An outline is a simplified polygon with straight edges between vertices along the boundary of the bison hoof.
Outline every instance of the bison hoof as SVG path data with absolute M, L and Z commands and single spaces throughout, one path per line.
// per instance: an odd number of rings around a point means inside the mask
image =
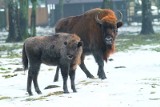
M 68 91 L 64 91 L 64 94 L 68 94 L 70 92 Z
M 104 75 L 98 75 L 100 79 L 103 79 L 101 80 L 106 79 L 106 76 Z
M 27 93 L 30 95 L 28 96 L 33 96 L 33 93 L 31 92 Z
M 73 92 L 76 93 L 78 91 L 74 88 L 72 88 Z
M 103 77 L 100 79 L 104 80 L 102 79 L 107 79 L 107 77 Z
M 54 78 L 54 82 L 58 82 L 58 78 Z
M 103 80 L 104 79 L 106 79 L 106 77 L 105 73 L 101 71 L 102 72 L 98 71 L 98 74 L 97 74 L 99 78 Z
M 42 94 L 42 92 L 41 91 L 37 91 L 38 94 Z
M 103 80 L 104 79 L 106 79 L 106 76 L 100 76 L 102 77 L 98 77 Z
M 91 74 L 86 77 L 93 79 L 95 78 L 95 77 Z
M 53 82 L 58 82 L 57 78 L 56 80 L 55 78 Z
M 72 91 L 75 93 L 78 91 L 74 90 Z

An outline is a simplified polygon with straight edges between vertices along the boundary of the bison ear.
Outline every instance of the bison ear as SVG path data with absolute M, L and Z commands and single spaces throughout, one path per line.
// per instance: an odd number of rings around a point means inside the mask
M 117 28 L 120 28 L 123 24 L 123 22 L 117 22 Z
M 83 42 L 81 41 L 80 42 L 79 41 L 77 45 L 78 47 L 83 46 Z
M 65 40 L 64 45 L 67 45 L 67 41 L 66 42 Z

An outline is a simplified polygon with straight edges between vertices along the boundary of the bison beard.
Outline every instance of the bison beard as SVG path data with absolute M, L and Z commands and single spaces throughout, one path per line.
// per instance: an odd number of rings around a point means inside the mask
M 81 39 L 82 40 L 84 44 L 82 58 L 81 56 L 81 61 L 80 68 L 83 70 L 87 77 L 91 78 L 95 78 L 94 77 L 87 69 L 84 63 L 85 54 L 86 55 L 92 54 L 94 57 L 98 65 L 98 77 L 102 79 L 105 79 L 106 77 L 104 70 L 104 60 L 107 62 L 108 57 L 114 52 L 115 48 L 115 39 L 117 34 L 118 28 L 122 26 L 123 24 L 121 20 L 117 20 L 117 18 L 115 14 L 112 10 L 108 9 L 104 9 L 96 8 L 97 9 L 92 9 L 88 11 L 81 15 L 77 16 L 73 16 L 61 19 L 58 21 L 55 27 L 55 31 L 58 32 L 76 33 Z M 58 77 L 58 69 L 56 73 L 55 80 L 53 81 L 57 81 L 58 80 L 57 75 Z M 120 14 L 121 16 L 122 18 L 122 14 Z

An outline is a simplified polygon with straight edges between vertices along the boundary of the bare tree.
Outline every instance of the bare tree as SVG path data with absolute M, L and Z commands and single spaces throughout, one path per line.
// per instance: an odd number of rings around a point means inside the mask
M 151 6 L 151 0 L 142 0 L 142 29 L 140 33 L 141 34 L 147 35 L 148 34 L 153 34 L 154 32 L 152 22 Z
M 19 29 L 19 33 L 20 32 L 18 37 L 17 40 L 17 41 L 21 41 L 29 37 L 28 28 L 28 11 L 29 5 L 28 1 L 30 0 L 19 0 L 20 7 L 19 12 L 19 27 L 18 25 Z
M 9 17 L 8 15 L 9 19 L 8 17 L 9 21 L 9 30 L 8 39 L 7 37 L 6 42 L 16 42 L 18 35 L 18 26 L 17 28 L 18 22 L 17 23 L 18 15 L 18 4 L 16 0 L 12 1 L 14 0 L 9 0 L 8 3 L 6 2 L 8 5 L 8 13 Z
M 64 0 L 59 0 L 59 5 L 60 9 L 59 7 L 60 11 L 60 18 L 63 18 L 64 14 L 64 10 L 63 6 L 64 4 Z
M 36 10 L 37 0 L 31 0 L 32 6 L 31 20 L 31 36 L 36 36 Z

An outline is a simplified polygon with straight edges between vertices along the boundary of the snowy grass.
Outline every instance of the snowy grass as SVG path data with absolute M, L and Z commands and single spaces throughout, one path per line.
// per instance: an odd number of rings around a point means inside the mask
M 9 58 L 14 58 L 21 57 L 22 43 L 4 43 L 0 45 L 0 57 L 2 58 L 6 58 L 4 57 Z
M 39 74 L 38 80 L 40 89 L 41 89 L 42 93 L 41 95 L 37 95 L 32 84 L 32 91 L 34 95 L 29 97 L 27 93 L 26 94 L 27 76 L 28 71 L 24 72 L 22 66 L 21 57 L 22 43 L 14 44 L 13 42 L 12 44 L 6 43 L 2 46 L 0 53 L 0 102 L 2 107 L 42 107 L 46 106 L 71 107 L 159 107 L 160 105 L 160 67 L 160 47 L 159 42 L 160 38 L 158 34 L 146 36 L 142 35 L 121 35 L 117 37 L 116 43 L 117 51 L 110 58 L 114 60 L 105 63 L 104 68 L 107 78 L 106 80 L 101 80 L 97 78 L 97 73 L 98 67 L 94 60 L 93 56 L 86 56 L 85 61 L 87 67 L 90 71 L 96 78 L 92 79 L 86 78 L 86 77 L 82 70 L 78 67 L 76 71 L 76 78 L 75 82 L 78 93 L 73 93 L 70 87 L 70 82 L 68 79 L 68 88 L 70 92 L 69 94 L 63 94 L 63 90 L 62 85 L 63 83 L 61 75 L 58 82 L 53 82 L 54 74 L 56 70 L 56 66 L 49 66 L 42 64 Z M 47 87 L 53 85 L 58 87 L 45 89 Z M 10 57 L 13 53 L 14 57 Z M 14 54 L 19 54 L 15 57 Z
M 143 46 L 148 45 L 151 47 L 149 48 L 158 52 L 160 52 L 160 45 L 159 47 L 160 43 L 159 45 L 160 41 L 159 43 L 160 38 L 160 34 L 154 34 L 152 35 L 122 35 L 118 36 L 118 37 L 116 41 L 116 45 L 117 45 L 116 47 L 117 51 L 129 51 L 133 49 L 140 49 L 142 45 Z

